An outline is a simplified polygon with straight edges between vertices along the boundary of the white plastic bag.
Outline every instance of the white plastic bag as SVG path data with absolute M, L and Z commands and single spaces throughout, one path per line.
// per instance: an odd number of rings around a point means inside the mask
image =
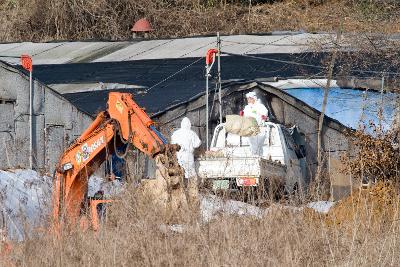
M 245 117 L 237 115 L 227 115 L 226 118 L 225 128 L 226 132 L 236 134 L 240 136 L 244 136 L 248 137 L 251 136 L 255 136 L 260 133 L 260 129 L 257 122 L 255 118 L 251 117 Z

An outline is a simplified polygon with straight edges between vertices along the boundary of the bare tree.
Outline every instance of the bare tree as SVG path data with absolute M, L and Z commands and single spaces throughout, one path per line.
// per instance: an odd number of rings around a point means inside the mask
M 316 184 L 317 188 L 317 193 L 320 194 L 321 188 L 322 166 L 323 168 L 322 134 L 324 118 L 326 109 L 330 86 L 331 86 L 331 82 L 333 77 L 333 73 L 337 56 L 338 49 L 340 45 L 340 43 L 342 32 L 342 26 L 340 23 L 337 33 L 336 37 L 336 41 L 328 69 L 327 78 L 327 82 L 324 88 L 324 93 L 322 107 L 321 112 L 319 118 L 317 133 L 317 171 L 315 179 Z

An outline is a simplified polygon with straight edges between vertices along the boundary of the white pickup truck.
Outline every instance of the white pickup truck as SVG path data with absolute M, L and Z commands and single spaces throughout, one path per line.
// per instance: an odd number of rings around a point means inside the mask
M 204 155 L 196 159 L 196 170 L 198 175 L 202 180 L 211 182 L 213 190 L 220 190 L 236 189 L 249 186 L 253 187 L 269 184 L 273 181 L 279 183 L 289 193 L 298 188 L 303 188 L 305 185 L 305 170 L 300 166 L 305 166 L 305 158 L 296 153 L 296 146 L 287 128 L 282 125 L 269 122 L 267 122 L 261 127 L 266 133 L 266 138 L 264 143 L 262 156 L 254 156 L 251 152 L 247 137 L 242 137 L 238 135 L 225 132 L 224 124 L 220 124 L 215 128 L 210 148 Z

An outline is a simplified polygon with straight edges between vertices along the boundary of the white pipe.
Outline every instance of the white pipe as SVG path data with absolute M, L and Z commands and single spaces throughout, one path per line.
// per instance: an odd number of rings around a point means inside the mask
M 221 66 L 220 62 L 221 48 L 221 44 L 220 35 L 218 31 L 217 33 L 217 47 L 218 53 L 217 51 L 218 61 L 218 66 L 217 64 L 218 70 L 218 85 L 219 93 L 218 91 L 219 97 L 219 118 L 220 122 L 218 123 L 222 123 L 222 104 L 221 87 Z
M 33 91 L 32 76 L 32 72 L 34 71 L 30 71 L 29 82 L 30 82 L 29 95 L 29 115 L 30 131 L 30 135 L 29 154 L 29 159 L 30 169 L 33 169 Z
M 209 67 L 210 66 L 206 65 L 206 147 L 208 151 L 209 149 L 209 123 L 208 118 L 209 120 L 209 100 L 208 102 L 209 96 L 208 80 L 209 78 Z

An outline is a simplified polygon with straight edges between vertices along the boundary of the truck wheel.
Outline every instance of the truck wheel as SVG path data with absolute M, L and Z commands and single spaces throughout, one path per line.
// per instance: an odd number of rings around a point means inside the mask
M 272 202 L 278 200 L 282 198 L 284 194 L 284 186 L 280 180 L 280 179 L 275 178 L 271 177 L 269 178 L 265 178 L 264 181 L 264 197 Z

